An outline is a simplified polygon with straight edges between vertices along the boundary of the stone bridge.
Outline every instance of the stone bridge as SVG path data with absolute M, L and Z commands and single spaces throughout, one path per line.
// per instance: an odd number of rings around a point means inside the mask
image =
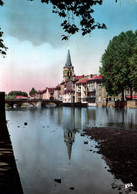
M 38 99 L 6 99 L 5 102 L 6 105 L 7 103 L 10 107 L 14 108 L 14 105 L 18 106 L 16 107 L 21 107 L 21 105 L 25 103 L 25 104 L 29 104 L 34 106 L 39 105 L 42 107 L 47 106 L 45 105 L 51 104 L 51 103 L 56 105 L 58 106 L 62 104 L 62 101 L 56 100 L 52 100 Z

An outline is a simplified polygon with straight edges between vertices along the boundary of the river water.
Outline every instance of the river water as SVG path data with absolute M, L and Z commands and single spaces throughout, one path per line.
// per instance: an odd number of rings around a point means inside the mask
M 38 107 L 36 108 L 8 109 L 6 113 L 8 124 L 7 123 L 14 151 L 16 161 L 23 189 L 24 194 L 79 194 L 115 194 L 120 192 L 116 189 L 112 189 L 112 184 L 116 181 L 114 176 L 109 172 L 109 168 L 104 161 L 102 156 L 96 153 L 97 148 L 95 148 L 96 142 L 83 135 L 83 130 L 89 127 L 96 126 L 108 126 L 125 129 L 137 129 L 137 110 L 135 109 L 93 108 L 94 107 L 82 108 L 58 107 L 47 107 L 43 109 Z M 62 183 L 58 183 L 59 180 Z

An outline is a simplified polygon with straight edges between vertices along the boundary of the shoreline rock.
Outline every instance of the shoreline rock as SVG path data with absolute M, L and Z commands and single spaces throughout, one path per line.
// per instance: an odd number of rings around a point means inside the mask
M 110 169 L 109 170 L 117 179 L 121 179 L 124 184 L 132 183 L 135 191 L 137 191 L 137 131 L 129 130 L 125 130 L 112 128 L 106 127 L 100 127 L 94 128 L 95 127 L 88 129 L 85 130 L 85 134 L 89 136 L 93 139 L 98 142 L 97 149 L 98 147 L 98 153 L 103 155 L 103 159 L 105 160 L 108 165 Z

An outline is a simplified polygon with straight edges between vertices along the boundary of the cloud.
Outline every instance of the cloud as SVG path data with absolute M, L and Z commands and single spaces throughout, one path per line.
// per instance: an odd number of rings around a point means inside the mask
M 0 89 L 8 91 L 15 89 L 29 91 L 33 86 L 37 89 L 45 89 L 45 87 L 52 87 L 62 81 L 63 77 L 63 67 L 66 61 L 67 52 L 67 48 L 69 45 L 72 61 L 76 75 L 97 73 L 99 69 L 101 57 L 108 44 L 111 39 L 122 31 L 135 30 L 137 25 L 136 15 L 136 7 L 135 2 L 128 0 L 121 1 L 121 5 L 109 0 L 104 1 L 103 5 L 96 7 L 94 16 L 97 21 L 104 22 L 109 26 L 108 30 L 96 30 L 89 36 L 82 37 L 80 33 L 73 36 L 67 41 L 61 41 L 61 36 L 62 32 L 60 26 L 60 18 L 51 13 L 51 7 L 41 3 L 40 0 L 36 0 L 32 2 L 25 0 L 7 0 L 2 8 L 0 8 L 1 27 L 4 32 L 4 44 L 9 47 L 6 59 L 4 59 L 0 56 L 1 65 L 0 76 Z
M 3 13 L 3 25 L 5 25 L 6 30 L 4 30 L 6 36 L 11 36 L 15 37 L 21 41 L 30 41 L 34 45 L 40 45 L 44 43 L 44 42 L 48 42 L 54 46 L 63 45 L 67 44 L 65 41 L 61 41 L 61 36 L 64 32 L 60 26 L 62 19 L 55 14 L 52 13 L 52 6 L 40 2 L 40 0 L 31 1 L 23 0 L 7 0 L 4 5 L 1 9 Z M 101 23 L 105 23 L 110 31 L 116 34 L 118 29 L 120 34 L 121 28 L 126 31 L 128 25 L 131 30 L 134 24 L 135 27 L 136 21 L 136 0 L 121 0 L 115 3 L 115 1 L 105 0 L 102 6 L 97 5 L 94 7 L 95 11 L 93 15 L 96 21 L 98 21 Z M 101 33 L 107 32 L 105 30 L 96 30 L 95 32 L 99 37 Z
M 32 44 L 37 45 L 43 44 L 43 42 L 49 42 L 53 44 L 54 46 L 57 44 L 54 44 L 58 37 L 60 44 L 61 42 L 61 38 L 62 30 L 60 26 L 60 18 L 53 14 L 51 10 L 51 5 L 43 4 L 39 1 L 35 1 L 31 2 L 26 0 L 7 0 L 7 2 L 5 2 L 5 6 L 2 8 L 6 11 L 4 11 L 4 19 L 9 22 L 7 22 L 7 31 L 9 36 L 12 36 L 17 38 L 21 41 L 25 41 L 26 40 L 32 42 Z
M 1 64 L 2 62 L 0 76 L 1 89 L 4 89 L 7 84 L 7 88 L 22 89 L 29 91 L 32 87 L 36 87 L 36 89 L 45 89 L 47 86 L 50 87 L 56 86 L 58 83 L 62 81 L 62 70 L 65 63 L 66 55 L 66 50 L 62 48 L 58 48 L 58 49 L 54 47 L 50 44 L 48 43 L 44 43 L 38 46 L 33 46 L 32 43 L 31 43 L 27 41 L 21 42 L 15 38 L 9 36 L 6 40 L 6 44 L 11 45 L 13 46 L 8 49 L 6 60 L 1 57 Z
M 54 87 L 63 80 L 63 68 L 65 64 L 67 55 L 67 47 L 59 47 L 57 48 L 48 43 L 44 43 L 38 46 L 34 46 L 33 44 L 28 41 L 21 42 L 17 39 L 12 37 L 7 37 L 5 43 L 10 46 L 8 50 L 6 60 L 1 57 L 1 61 L 0 82 L 0 86 L 1 90 L 5 90 L 9 92 L 11 90 L 21 90 L 30 91 L 33 86 L 38 90 L 46 89 L 44 88 L 48 87 Z M 78 39 L 74 47 L 72 40 L 70 45 L 70 49 L 72 61 L 75 71 L 76 75 L 86 74 L 97 73 L 100 59 L 98 56 L 102 53 L 99 51 L 95 53 L 94 49 L 98 48 L 88 48 L 85 50 L 86 42 L 82 43 L 83 47 L 81 47 L 81 44 Z

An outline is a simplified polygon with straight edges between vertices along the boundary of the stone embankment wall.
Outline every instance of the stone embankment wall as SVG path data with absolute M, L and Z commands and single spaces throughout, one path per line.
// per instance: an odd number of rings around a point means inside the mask
M 137 101 L 135 100 L 130 100 L 123 102 L 119 101 L 113 102 L 108 102 L 106 105 L 106 102 L 102 103 L 97 103 L 97 106 L 100 107 L 104 107 L 119 108 L 137 108 Z
M 97 103 L 97 106 L 100 107 L 115 107 L 115 103 L 114 102 L 110 102 L 106 103 L 107 102 L 100 102 L 102 103 Z
M 6 122 L 5 109 L 5 93 L 4 92 L 0 92 L 0 123 L 4 123 L 3 122 L 5 123 Z
M 4 92 L 0 92 L 0 166 L 0 194 L 23 194 L 22 186 L 21 185 L 20 179 L 17 168 L 15 160 L 12 146 L 6 123 L 5 106 L 5 94 Z
M 127 108 L 137 108 L 137 101 L 133 100 L 132 101 L 130 100 L 128 101 L 127 102 Z

